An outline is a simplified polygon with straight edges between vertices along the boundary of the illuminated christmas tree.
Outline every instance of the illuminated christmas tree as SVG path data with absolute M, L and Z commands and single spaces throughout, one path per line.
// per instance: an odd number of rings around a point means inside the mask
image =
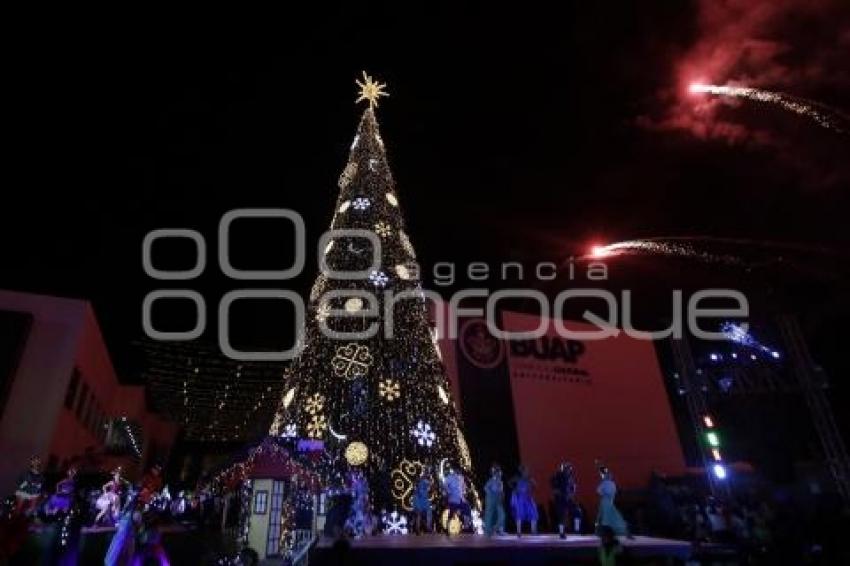
M 374 111 L 384 86 L 364 74 L 358 101 L 368 101 L 350 151 L 349 160 L 339 179 L 340 192 L 331 226 L 332 230 L 367 229 L 380 241 L 380 266 L 372 270 L 372 243 L 361 237 L 332 237 L 323 250 L 328 267 L 337 271 L 362 271 L 362 275 L 349 280 L 331 278 L 325 273 L 319 274 L 310 294 L 300 352 L 288 371 L 286 384 L 270 433 L 277 436 L 321 440 L 327 449 L 349 465 L 362 468 L 368 478 L 376 508 L 410 509 L 413 488 L 424 466 L 429 467 L 436 487 L 439 474 L 446 465 L 458 467 L 472 479 L 471 461 L 430 324 L 415 261 L 415 251 L 408 236 Z M 329 337 L 321 325 L 337 332 L 363 331 L 372 326 L 377 330 L 373 337 L 358 339 Z M 391 312 L 384 312 L 391 295 L 405 292 L 411 297 L 398 300 Z M 386 336 L 388 317 L 392 317 L 393 337 Z

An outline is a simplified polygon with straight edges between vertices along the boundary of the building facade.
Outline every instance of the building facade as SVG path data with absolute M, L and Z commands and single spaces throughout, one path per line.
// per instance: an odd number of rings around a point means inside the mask
M 173 443 L 177 428 L 146 409 L 144 386 L 120 384 L 92 307 L 88 301 L 0 290 L 0 453 L 0 493 L 12 493 L 17 476 L 27 467 L 30 456 L 38 455 L 48 469 L 60 470 L 71 461 L 86 458 L 95 459 L 105 468 L 121 464 L 129 478 L 137 476 L 152 460 L 165 458 Z

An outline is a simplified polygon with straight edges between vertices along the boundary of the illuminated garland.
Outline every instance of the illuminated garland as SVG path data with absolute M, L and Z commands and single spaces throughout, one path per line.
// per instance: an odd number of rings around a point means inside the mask
M 240 497 L 239 531 L 241 543 L 247 545 L 250 528 L 251 504 L 253 496 L 253 482 L 249 479 L 243 479 L 241 484 Z
M 281 463 L 283 473 L 291 478 L 311 493 L 318 493 L 324 483 L 323 463 L 311 457 L 299 455 L 273 438 L 268 438 L 257 446 L 249 450 L 245 458 L 237 461 L 226 467 L 213 476 L 205 486 L 218 493 L 236 491 L 250 476 L 258 458 L 263 457 Z
M 284 390 L 284 365 L 279 363 L 239 362 L 224 357 L 216 345 L 193 342 L 172 342 L 140 341 L 135 343 L 142 356 L 144 364 L 142 373 L 153 409 L 181 425 L 186 440 L 197 441 L 245 442 L 266 434 Z

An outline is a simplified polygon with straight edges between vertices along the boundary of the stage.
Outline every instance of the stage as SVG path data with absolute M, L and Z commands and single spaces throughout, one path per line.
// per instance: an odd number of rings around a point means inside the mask
M 573 535 L 564 540 L 553 534 L 537 535 L 526 535 L 521 538 L 512 535 L 489 537 L 481 535 L 464 534 L 449 538 L 444 535 L 380 535 L 350 541 L 351 547 L 347 550 L 353 563 L 375 565 L 421 564 L 430 566 L 460 564 L 567 564 L 567 560 L 582 563 L 596 563 L 599 540 L 597 536 L 583 535 Z M 625 554 L 641 563 L 645 560 L 651 564 L 658 559 L 665 561 L 669 558 L 683 560 L 690 556 L 691 544 L 684 541 L 638 536 L 632 539 L 620 538 Z M 314 558 L 317 564 L 334 563 L 334 539 L 322 538 L 311 556 L 311 565 Z

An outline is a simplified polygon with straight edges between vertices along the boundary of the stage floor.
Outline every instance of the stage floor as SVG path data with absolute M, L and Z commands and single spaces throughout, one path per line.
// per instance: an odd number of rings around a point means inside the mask
M 587 559 L 596 559 L 599 542 L 598 537 L 587 535 L 573 535 L 564 540 L 553 534 L 525 535 L 521 538 L 512 535 L 488 537 L 481 535 L 462 534 L 451 538 L 444 535 L 381 535 L 350 540 L 351 547 L 348 551 L 358 563 L 371 564 L 427 564 L 431 566 L 446 564 L 547 564 L 568 559 L 574 559 L 583 562 Z M 691 544 L 685 541 L 639 536 L 632 539 L 619 538 L 625 553 L 637 559 L 670 558 L 685 560 L 691 553 Z M 322 538 L 318 543 L 316 551 L 317 562 L 321 564 L 323 558 L 330 558 L 334 539 Z

